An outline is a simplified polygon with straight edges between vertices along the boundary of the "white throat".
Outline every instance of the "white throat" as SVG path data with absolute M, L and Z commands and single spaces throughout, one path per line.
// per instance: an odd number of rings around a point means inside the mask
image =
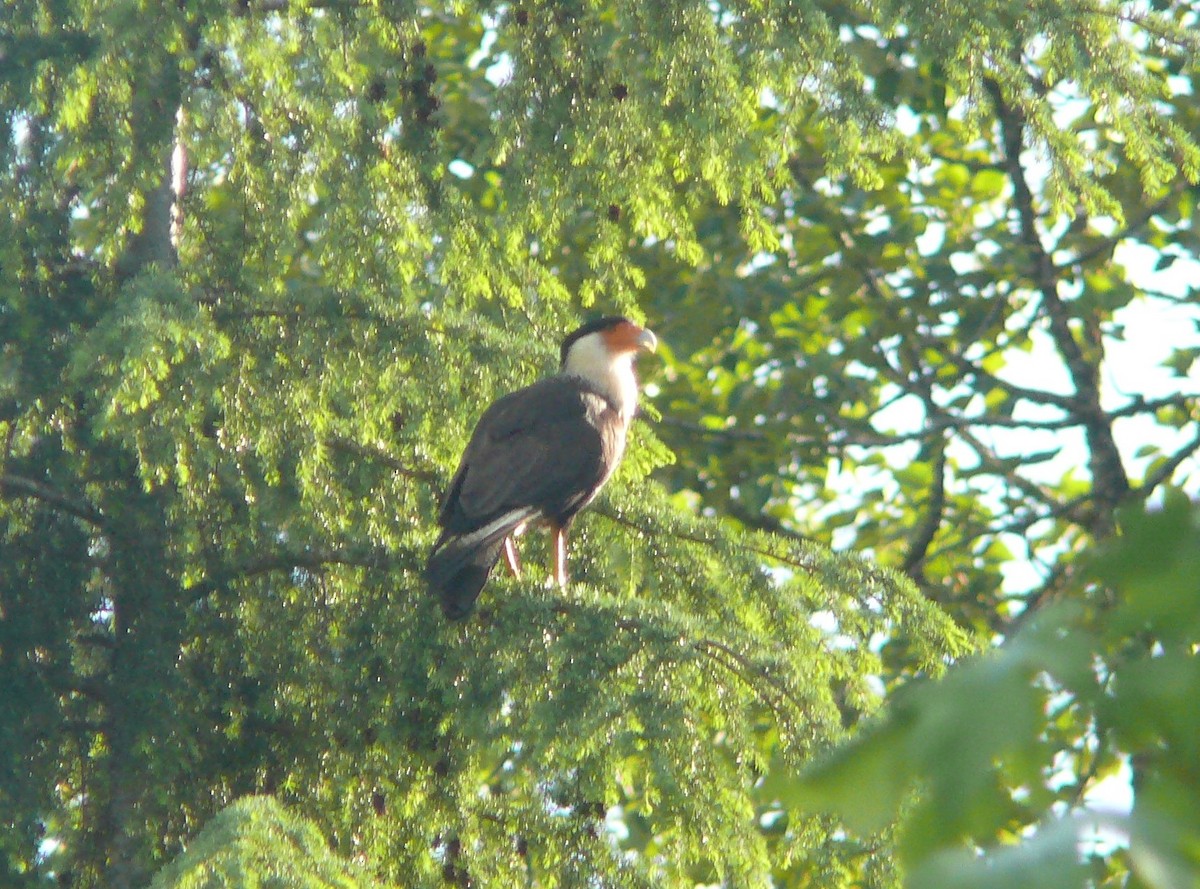
M 599 333 L 593 333 L 582 337 L 570 346 L 563 369 L 563 373 L 585 379 L 612 401 L 625 423 L 631 420 L 636 410 L 638 397 L 638 386 L 633 367 L 634 352 L 626 352 L 614 355 L 607 348 Z

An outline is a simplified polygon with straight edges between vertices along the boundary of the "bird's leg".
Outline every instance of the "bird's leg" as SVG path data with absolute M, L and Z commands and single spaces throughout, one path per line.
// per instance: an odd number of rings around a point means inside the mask
M 552 532 L 554 547 L 554 581 L 560 589 L 565 589 L 567 584 L 567 567 L 566 534 L 565 529 L 558 525 L 552 525 Z
M 503 549 L 506 563 L 513 577 L 519 580 L 522 575 L 519 557 L 511 535 L 504 539 Z

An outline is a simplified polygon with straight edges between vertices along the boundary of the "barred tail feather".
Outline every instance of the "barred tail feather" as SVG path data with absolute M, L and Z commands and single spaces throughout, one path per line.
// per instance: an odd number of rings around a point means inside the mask
M 473 609 L 475 601 L 500 556 L 505 538 L 520 525 L 536 515 L 536 509 L 524 508 L 508 513 L 480 528 L 465 534 L 449 535 L 444 532 L 427 560 L 424 575 L 431 591 L 439 597 L 443 613 L 447 619 L 456 620 L 467 616 Z

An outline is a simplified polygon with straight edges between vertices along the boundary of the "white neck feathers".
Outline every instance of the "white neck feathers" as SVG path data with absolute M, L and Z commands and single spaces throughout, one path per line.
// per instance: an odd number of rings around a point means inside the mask
M 611 353 L 598 333 L 593 333 L 582 337 L 570 346 L 562 371 L 566 374 L 584 379 L 609 399 L 625 422 L 630 421 L 636 411 L 638 396 L 638 386 L 633 367 L 634 352 Z

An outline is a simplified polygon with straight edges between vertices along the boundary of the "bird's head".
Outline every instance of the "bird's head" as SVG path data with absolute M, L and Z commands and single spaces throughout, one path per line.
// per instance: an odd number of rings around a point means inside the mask
M 636 408 L 638 391 L 632 363 L 640 351 L 656 351 L 658 341 L 653 333 L 624 317 L 617 316 L 602 318 L 585 324 L 567 336 L 561 346 L 561 372 L 587 380 L 610 397 L 626 420 L 632 417 Z
M 563 340 L 560 352 L 560 368 L 566 372 L 573 372 L 573 364 L 577 369 L 587 365 L 616 363 L 623 358 L 630 360 L 640 351 L 654 352 L 657 348 L 657 339 L 653 332 L 621 316 L 610 316 L 591 321 L 576 329 Z

